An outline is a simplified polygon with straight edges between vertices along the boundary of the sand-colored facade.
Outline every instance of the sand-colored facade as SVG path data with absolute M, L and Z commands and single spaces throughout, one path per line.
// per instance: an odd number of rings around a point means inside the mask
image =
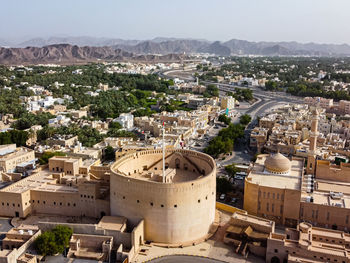
M 31 214 L 39 213 L 73 216 L 86 216 L 99 218 L 103 215 L 109 215 L 109 191 L 109 175 L 104 173 L 95 172 L 91 175 L 88 170 L 85 174 L 79 174 L 79 168 L 84 168 L 82 160 L 78 159 L 57 156 L 49 159 L 49 169 L 35 171 L 33 174 L 6 187 L 0 190 L 0 216 L 17 217 L 25 217 Z
M 271 233 L 267 241 L 266 261 L 267 263 L 298 262 L 342 262 L 340 263 L 350 262 L 350 257 L 348 253 L 350 246 L 350 235 L 343 232 L 314 227 L 310 224 L 304 223 L 300 223 L 297 230 L 295 229 L 287 229 L 285 234 Z
M 16 144 L 7 144 L 9 145 L 4 145 L 0 146 L 0 171 L 7 172 L 11 172 L 15 171 L 16 167 L 23 164 L 27 163 L 32 162 L 34 163 L 35 157 L 34 151 L 28 148 L 22 147 L 20 147 L 16 148 Z
M 329 161 L 316 160 L 316 171 L 315 175 L 303 174 L 304 164 L 303 159 L 296 158 L 292 158 L 291 163 L 291 171 L 287 174 L 272 174 L 267 171 L 264 162 L 268 156 L 264 155 L 259 155 L 256 162 L 246 178 L 245 185 L 244 208 L 248 213 L 273 220 L 278 224 L 282 224 L 290 227 L 294 227 L 300 222 L 309 222 L 316 226 L 348 231 L 350 228 L 350 191 L 349 180 L 350 172 L 349 164 L 343 163 L 336 165 L 330 164 Z
M 303 159 L 298 158 L 294 158 L 290 161 L 291 166 L 287 172 L 281 171 L 270 171 L 265 167 L 266 161 L 269 156 L 265 154 L 263 155 L 259 155 L 256 162 L 246 178 L 245 183 L 244 205 L 244 209 L 250 214 L 276 221 L 276 223 L 292 226 L 296 226 L 299 219 L 300 202 L 301 194 L 300 189 L 303 172 Z
M 208 155 L 192 151 L 170 149 L 166 149 L 165 168 L 166 179 L 163 183 L 162 150 L 149 150 L 135 152 L 119 158 L 111 167 L 93 166 L 88 159 L 84 161 L 80 158 L 57 156 L 50 158 L 48 168 L 43 170 L 38 169 L 31 175 L 0 190 L 0 216 L 17 217 L 24 218 L 31 214 L 47 214 L 73 216 L 84 216 L 98 218 L 106 215 L 125 216 L 134 226 L 144 219 L 145 229 L 145 240 L 169 244 L 191 244 L 207 237 L 215 218 L 216 178 L 216 166 L 214 160 Z
M 130 221 L 136 221 L 143 218 L 145 222 L 145 239 L 159 243 L 183 244 L 198 240 L 207 235 L 215 218 L 216 178 L 216 166 L 214 160 L 208 155 L 192 151 L 168 149 L 165 155 L 166 180 L 163 184 L 162 155 L 162 150 L 151 150 L 130 154 L 119 159 L 112 167 L 110 197 L 111 215 L 119 215 L 127 217 Z

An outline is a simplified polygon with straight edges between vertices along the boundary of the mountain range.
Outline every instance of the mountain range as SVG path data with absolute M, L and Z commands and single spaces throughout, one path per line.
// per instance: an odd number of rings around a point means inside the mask
M 157 62 L 179 61 L 186 57 L 181 54 L 153 55 L 154 54 L 140 55 L 136 55 L 132 53 L 111 47 L 92 47 L 88 46 L 80 47 L 76 45 L 64 44 L 58 44 L 41 47 L 13 48 L 0 48 L 0 64 L 10 65 L 46 64 L 44 63 L 65 64 L 79 64 L 88 62 L 105 61 L 134 61 Z
M 169 58 L 175 60 L 180 59 L 179 54 L 185 54 L 206 53 L 220 56 L 241 55 L 284 56 L 350 56 L 350 46 L 347 44 L 325 44 L 309 43 L 287 42 L 254 42 L 243 40 L 232 39 L 224 42 L 199 39 L 163 38 L 160 37 L 149 40 L 126 40 L 115 38 L 103 38 L 87 37 L 65 37 L 37 38 L 31 39 L 21 42 L 13 42 L 0 39 L 0 56 L 0 64 L 33 63 L 53 62 L 70 63 L 101 60 L 110 60 L 137 59 L 149 61 L 150 59 L 162 61 Z
M 224 42 L 216 41 L 210 41 L 202 39 L 170 38 L 159 37 L 149 40 L 127 40 L 116 38 L 100 38 L 94 37 L 83 36 L 79 37 L 55 37 L 45 38 L 35 38 L 24 41 L 11 41 L 0 39 L 0 46 L 7 47 L 16 47 L 20 48 L 29 47 L 41 47 L 58 44 L 67 44 L 81 46 L 87 46 L 102 47 L 109 46 L 138 54 L 154 54 L 185 53 L 211 53 L 217 55 L 285 55 L 335 56 L 350 55 L 350 45 L 346 44 L 327 44 L 309 43 L 287 42 L 254 42 L 243 40 L 233 39 Z

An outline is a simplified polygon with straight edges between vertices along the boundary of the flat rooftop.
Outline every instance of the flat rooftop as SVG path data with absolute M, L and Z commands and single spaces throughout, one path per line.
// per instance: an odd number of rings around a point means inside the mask
M 77 192 L 79 190 L 75 187 L 69 186 L 61 184 L 57 184 L 57 179 L 53 178 L 52 173 L 48 170 L 42 170 L 27 177 L 8 186 L 0 190 L 2 192 L 22 193 L 29 190 L 34 190 L 43 191 L 73 193 Z
M 350 183 L 346 183 L 335 181 L 320 180 L 316 179 L 314 182 L 315 187 L 313 193 L 303 193 L 303 197 L 308 196 L 313 197 L 313 203 L 319 204 L 338 207 L 343 208 L 350 208 Z M 342 193 L 337 197 L 332 197 L 330 192 L 337 193 L 335 194 Z
M 264 163 L 267 156 L 263 156 L 260 158 L 258 158 L 252 170 L 247 177 L 252 183 L 261 185 L 262 186 L 278 188 L 283 189 L 288 189 L 301 190 L 301 182 L 303 170 L 303 161 L 296 159 L 291 160 L 291 169 L 289 174 L 273 174 L 265 172 L 265 168 Z
M 4 155 L 1 155 L 0 160 L 1 161 L 5 161 L 10 159 L 19 157 L 26 154 L 30 152 L 34 152 L 33 150 L 22 147 L 20 148 L 18 148 L 14 151 L 4 153 Z
M 124 226 L 126 225 L 127 221 L 128 220 L 124 217 L 114 216 L 104 216 L 100 221 L 97 226 L 104 229 L 109 230 L 116 230 L 121 231 Z
M 274 222 L 269 220 L 257 217 L 247 214 L 239 213 L 235 212 L 232 216 L 232 218 L 237 219 L 248 222 L 249 223 L 257 225 L 261 225 L 271 227 L 273 226 Z

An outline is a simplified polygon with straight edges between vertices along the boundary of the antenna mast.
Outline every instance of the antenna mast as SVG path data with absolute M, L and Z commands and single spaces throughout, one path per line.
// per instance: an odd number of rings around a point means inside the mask
M 164 123 L 163 121 L 162 136 L 162 153 L 163 169 L 163 183 L 165 183 L 165 137 L 164 135 L 165 131 L 164 127 Z

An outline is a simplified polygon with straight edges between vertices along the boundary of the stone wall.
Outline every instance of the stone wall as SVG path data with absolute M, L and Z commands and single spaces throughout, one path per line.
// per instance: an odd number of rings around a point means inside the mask
M 174 152 L 187 156 L 180 161 L 182 162 L 190 159 L 193 164 L 189 163 L 189 172 L 194 164 L 204 170 L 205 176 L 200 176 L 195 180 L 176 183 L 161 183 L 133 178 L 123 175 L 117 173 L 118 167 L 123 166 L 123 171 L 126 172 L 126 167 L 136 170 L 161 158 L 162 150 L 153 150 L 149 151 L 140 152 L 125 156 L 115 163 L 112 168 L 111 183 L 111 215 L 115 215 L 124 216 L 134 223 L 144 219 L 146 240 L 161 243 L 181 244 L 202 238 L 207 234 L 211 225 L 214 221 L 215 215 L 216 183 L 216 168 L 215 163 L 212 158 L 204 154 L 196 152 L 183 150 L 166 150 L 166 156 Z M 169 163 L 169 167 L 175 164 Z

